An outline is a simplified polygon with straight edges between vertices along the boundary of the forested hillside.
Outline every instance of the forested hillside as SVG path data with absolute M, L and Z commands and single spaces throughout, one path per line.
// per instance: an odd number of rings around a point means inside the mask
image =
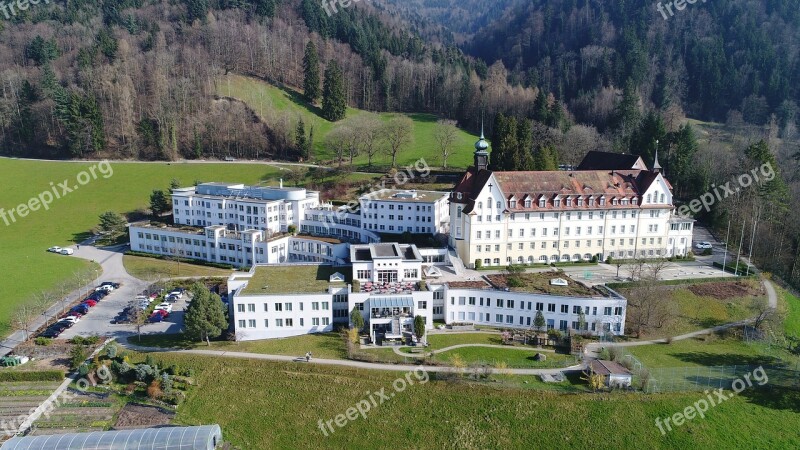
M 740 119 L 753 124 L 766 124 L 775 118 L 782 131 L 795 131 L 800 93 L 800 62 L 798 42 L 800 35 L 800 8 L 795 0 L 736 0 L 705 2 L 690 5 L 671 16 L 657 11 L 657 2 L 642 0 L 596 2 L 569 0 L 532 0 L 507 11 L 505 16 L 477 34 L 469 46 L 469 52 L 482 58 L 489 64 L 499 60 L 527 85 L 540 87 L 567 101 L 578 121 L 596 124 L 601 130 L 609 125 L 610 117 L 598 116 L 598 103 L 605 101 L 604 90 L 631 82 L 638 89 L 645 104 L 659 108 L 678 103 L 691 117 L 721 122 Z
M 317 0 L 186 0 L 178 2 L 163 0 L 80 0 L 62 4 L 40 4 L 3 23 L 0 33 L 0 141 L 3 154 L 40 157 L 82 157 L 99 155 L 145 159 L 172 159 L 236 154 L 243 157 L 279 155 L 298 158 L 300 151 L 278 137 L 293 133 L 295 123 L 264 123 L 243 104 L 231 99 L 214 97 L 219 77 L 230 72 L 259 77 L 280 86 L 300 90 L 304 80 L 303 60 L 307 42 L 315 41 L 322 73 L 333 60 L 340 66 L 348 105 L 372 111 L 421 111 L 442 114 L 473 130 L 479 128 L 484 69 L 454 47 L 430 46 L 409 31 L 384 22 L 361 6 L 348 8 L 328 17 Z M 488 114 L 501 108 L 524 116 L 538 91 L 508 84 L 504 73 L 490 74 L 490 86 L 484 96 Z

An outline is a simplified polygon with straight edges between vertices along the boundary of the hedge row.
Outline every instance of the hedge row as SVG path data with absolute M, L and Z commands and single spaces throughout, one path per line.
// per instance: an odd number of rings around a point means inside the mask
M 23 371 L 13 370 L 15 371 L 0 371 L 0 382 L 19 382 L 52 381 L 62 381 L 65 377 L 65 372 L 58 370 Z

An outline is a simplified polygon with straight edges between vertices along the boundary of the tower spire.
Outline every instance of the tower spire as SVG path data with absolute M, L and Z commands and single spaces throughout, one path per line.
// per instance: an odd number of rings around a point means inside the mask
M 479 140 L 475 143 L 474 164 L 477 171 L 484 170 L 488 169 L 489 159 L 489 155 L 488 151 L 489 145 L 485 138 L 484 129 L 484 124 L 483 113 L 482 111 L 481 128 L 481 135 Z
M 660 141 L 656 140 L 656 147 L 654 161 L 653 168 L 653 172 L 659 173 L 662 169 L 662 167 L 659 162 L 658 157 L 658 146 L 659 142 Z

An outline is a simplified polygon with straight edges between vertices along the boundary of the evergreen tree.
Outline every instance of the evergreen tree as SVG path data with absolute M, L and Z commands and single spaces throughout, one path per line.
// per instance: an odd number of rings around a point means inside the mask
M 170 197 L 165 191 L 161 190 L 153 190 L 150 197 L 150 207 L 153 217 L 157 219 L 158 218 L 165 213 L 171 210 L 171 202 Z
M 356 306 L 354 307 L 350 314 L 350 321 L 352 328 L 359 331 L 363 328 L 365 323 L 363 316 Z
M 616 106 L 613 121 L 614 127 L 621 137 L 626 141 L 634 131 L 638 128 L 641 117 L 639 107 L 639 97 L 636 91 L 636 87 L 632 80 L 628 80 L 624 87 L 622 99 Z
M 686 124 L 685 126 L 681 126 L 668 140 L 672 142 L 672 148 L 668 160 L 668 175 L 676 189 L 680 193 L 685 195 L 689 190 L 692 177 L 694 156 L 698 149 L 698 144 L 694 135 L 694 131 L 690 124 Z
M 113 211 L 107 211 L 99 216 L 99 228 L 113 237 L 114 237 L 124 233 L 128 221 L 121 215 Z
M 185 331 L 188 335 L 195 336 L 201 341 L 206 341 L 210 347 L 210 338 L 218 337 L 228 326 L 225 314 L 224 305 L 218 295 L 211 293 L 207 287 L 200 283 L 196 283 L 191 287 L 192 296 L 192 300 L 186 310 L 184 319 Z
M 335 122 L 344 119 L 346 115 L 346 95 L 342 71 L 336 61 L 331 61 L 326 69 L 323 89 L 322 112 L 323 117 L 331 122 Z
M 204 21 L 208 12 L 209 7 L 207 0 L 186 0 L 187 6 L 187 18 L 190 23 L 196 20 Z
M 516 170 L 516 158 L 518 154 L 517 129 L 517 119 L 500 113 L 495 117 L 494 135 L 492 142 L 492 156 L 491 160 L 492 170 L 507 171 Z
M 305 49 L 305 53 L 303 61 L 304 77 L 304 94 L 307 101 L 313 104 L 318 100 L 321 94 L 320 89 L 320 74 L 318 53 L 315 45 L 313 41 L 309 41 Z
M 650 162 L 649 167 L 654 160 L 656 147 L 657 147 L 656 141 L 659 141 L 658 146 L 663 150 L 668 145 L 666 127 L 660 115 L 656 111 L 651 111 L 640 124 L 630 137 L 628 151 L 632 154 L 642 156 L 646 162 Z M 662 159 L 664 154 L 662 152 Z
M 534 170 L 533 149 L 533 144 L 532 125 L 530 120 L 524 118 L 519 121 L 517 128 L 517 155 L 514 159 L 518 162 L 514 170 L 525 171 L 529 171 Z
M 546 124 L 550 122 L 550 111 L 548 107 L 547 100 L 544 90 L 540 88 L 533 107 L 533 118 L 537 121 Z

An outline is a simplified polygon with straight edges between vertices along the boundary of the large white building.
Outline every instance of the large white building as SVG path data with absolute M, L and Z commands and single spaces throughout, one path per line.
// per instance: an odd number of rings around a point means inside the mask
M 476 145 L 475 166 L 467 170 L 450 196 L 450 242 L 466 265 L 503 266 L 510 264 L 550 263 L 612 258 L 662 258 L 685 255 L 691 251 L 693 220 L 677 216 L 674 212 L 671 186 L 659 171 L 657 161 L 654 170 L 601 170 L 534 172 L 505 172 L 488 170 L 488 145 L 483 138 Z
M 239 340 L 251 340 L 276 338 L 331 331 L 334 323 L 348 325 L 350 311 L 357 308 L 364 317 L 369 335 L 376 343 L 385 338 L 401 338 L 412 331 L 415 316 L 424 316 L 427 328 L 432 328 L 434 318 L 449 323 L 466 323 L 507 328 L 531 329 L 538 311 L 542 312 L 548 329 L 555 328 L 563 331 L 580 329 L 593 334 L 624 335 L 626 300 L 612 291 L 586 288 L 587 294 L 575 297 L 521 292 L 493 285 L 485 280 L 440 280 L 430 254 L 426 256 L 413 245 L 386 244 L 351 245 L 352 266 L 308 265 L 258 265 L 246 274 L 233 274 L 228 282 L 232 324 Z
M 384 189 L 359 197 L 363 229 L 377 233 L 400 234 L 407 232 L 418 234 L 446 234 L 449 230 L 449 220 L 448 193 L 435 191 L 399 190 Z

